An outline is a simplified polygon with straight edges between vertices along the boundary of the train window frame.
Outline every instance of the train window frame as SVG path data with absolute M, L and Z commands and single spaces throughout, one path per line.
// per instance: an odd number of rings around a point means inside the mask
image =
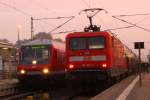
M 106 48 L 106 42 L 107 44 L 106 37 L 105 36 L 95 36 L 90 38 L 96 38 L 101 37 L 102 38 L 103 37 L 104 41 L 104 45 L 103 46 L 105 47 L 101 48 L 91 48 L 89 47 L 89 43 L 90 43 L 88 39 L 88 49 L 91 50 L 104 49 Z
M 73 51 L 74 50 L 94 50 L 101 49 L 99 50 L 104 49 L 105 49 L 107 44 L 106 37 L 104 36 L 93 36 L 91 37 L 71 37 L 69 40 L 69 49 Z M 104 47 L 102 48 L 89 48 L 89 39 L 87 38 L 98 38 L 99 37 L 103 38 L 102 37 L 104 38 Z M 71 46 L 71 41 L 72 39 L 76 39 L 76 38 L 80 39 L 78 38 L 85 38 L 86 43 L 85 46 L 87 48 L 81 49 L 73 49 Z
M 71 41 L 74 39 L 84 38 L 86 37 L 71 37 L 69 40 L 69 48 L 72 50 L 83 50 L 87 49 L 86 38 L 85 41 L 85 48 L 75 49 L 76 48 L 73 49 L 71 45 Z
M 21 64 L 25 65 L 26 64 L 26 65 L 31 64 L 33 63 L 29 62 L 28 63 L 26 62 L 27 63 L 21 61 L 24 60 L 22 58 L 23 54 L 22 56 L 23 51 L 21 51 L 23 49 L 25 48 L 23 47 L 29 47 L 31 49 L 35 50 L 34 53 L 34 57 L 28 57 L 31 59 L 29 60 L 37 58 L 35 59 L 40 59 L 38 58 L 36 52 L 37 54 L 37 50 L 35 49 L 40 48 L 37 46 L 46 46 L 46 47 L 48 51 L 48 58 L 46 63 L 45 62 L 41 64 L 44 64 L 50 63 L 51 55 L 52 57 L 51 52 L 51 45 L 24 45 L 26 46 L 21 46 L 20 50 L 20 57 L 19 56 L 20 61 L 20 65 Z M 34 46 L 35 46 L 35 47 L 34 48 Z M 42 50 L 42 52 L 43 52 L 43 51 Z

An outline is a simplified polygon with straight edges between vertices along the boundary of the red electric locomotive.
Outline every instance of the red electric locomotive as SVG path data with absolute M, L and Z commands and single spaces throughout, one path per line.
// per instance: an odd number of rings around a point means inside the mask
M 35 79 L 40 78 L 38 79 L 52 78 L 56 76 L 61 77 L 65 75 L 65 44 L 60 42 L 54 41 L 47 39 L 37 39 L 21 45 L 19 52 L 19 59 L 17 69 L 17 75 L 19 79 L 20 80 L 22 81 Z
M 104 79 L 108 79 L 122 75 L 128 72 L 127 61 L 125 54 L 124 44 L 110 32 L 104 31 L 100 31 L 100 28 L 95 25 L 92 24 L 92 17 L 98 13 L 100 11 L 105 9 L 93 8 L 95 9 L 88 9 L 82 10 L 87 13 L 88 11 L 92 12 L 96 11 L 93 15 L 89 16 L 88 17 L 90 22 L 90 26 L 89 27 L 84 29 L 84 32 L 76 32 L 68 34 L 66 38 L 66 59 L 67 65 L 66 63 L 67 73 L 68 71 L 67 77 L 73 79 L 86 79 L 88 80 L 93 79 L 97 79 L 99 80 Z
M 67 75 L 71 75 L 71 77 L 77 76 L 76 78 L 87 77 L 88 80 L 91 76 L 93 78 L 92 74 L 93 75 L 97 78 L 100 79 L 105 79 L 109 77 L 116 77 L 121 75 L 127 72 L 126 59 L 124 48 L 124 46 L 119 39 L 118 39 L 111 35 L 112 34 L 108 32 L 104 32 L 100 31 L 102 32 L 76 32 L 68 35 L 66 39 L 66 51 L 67 69 L 69 74 Z

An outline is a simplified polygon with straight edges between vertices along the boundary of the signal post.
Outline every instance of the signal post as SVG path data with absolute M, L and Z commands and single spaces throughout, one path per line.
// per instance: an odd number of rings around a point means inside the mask
M 138 73 L 139 71 L 139 76 L 140 80 L 139 78 L 140 88 L 142 85 L 142 79 L 141 75 L 142 71 L 141 60 L 141 49 L 144 49 L 144 42 L 135 42 L 134 44 L 134 48 L 137 49 L 138 49 L 139 57 L 139 62 L 138 69 L 139 67 Z

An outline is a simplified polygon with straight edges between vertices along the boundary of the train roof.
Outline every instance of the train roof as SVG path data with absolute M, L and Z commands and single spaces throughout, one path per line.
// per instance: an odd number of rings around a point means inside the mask
M 36 45 L 51 45 L 52 44 L 52 40 L 48 39 L 35 39 L 37 40 L 33 40 L 26 43 L 21 44 L 21 46 L 25 46 Z
M 87 36 L 100 35 L 111 35 L 112 37 L 112 34 L 110 32 L 106 31 L 101 31 L 99 32 L 76 32 L 68 34 L 67 37 L 74 37 L 78 36 L 76 37 L 81 36 Z

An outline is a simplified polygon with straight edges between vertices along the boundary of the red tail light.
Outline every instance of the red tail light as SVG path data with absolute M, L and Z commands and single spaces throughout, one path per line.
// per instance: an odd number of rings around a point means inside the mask
M 107 66 L 106 62 L 105 64 L 104 62 L 102 65 L 103 68 L 106 68 Z
M 72 65 L 71 63 L 69 66 L 70 69 L 73 69 L 74 67 L 73 63 Z

